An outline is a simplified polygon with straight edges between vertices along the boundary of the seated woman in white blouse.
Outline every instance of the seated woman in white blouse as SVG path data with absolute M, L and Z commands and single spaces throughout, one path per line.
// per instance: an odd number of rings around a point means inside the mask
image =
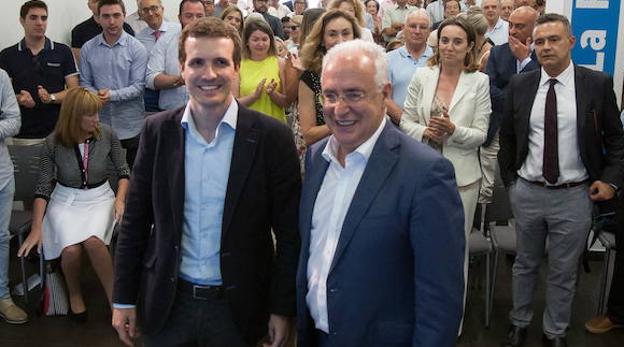
M 485 140 L 491 111 L 488 76 L 478 71 L 479 66 L 476 56 L 476 33 L 464 18 L 450 18 L 442 22 L 438 30 L 438 49 L 428 62 L 428 66 L 417 69 L 408 88 L 408 93 L 400 120 L 400 126 L 403 131 L 417 140 L 424 142 L 442 153 L 454 166 L 457 183 L 465 214 L 465 232 L 467 240 L 471 230 L 480 187 L 481 173 L 478 155 L 478 149 Z M 467 263 L 468 247 L 466 247 L 465 278 L 467 277 Z
M 112 261 L 107 246 L 110 242 L 115 219 L 120 222 L 124 212 L 125 198 L 128 186 L 129 170 L 119 141 L 108 126 L 99 123 L 98 113 L 102 106 L 98 96 L 84 88 L 69 89 L 63 102 L 54 132 L 46 138 L 41 155 L 39 181 L 36 187 L 31 232 L 18 252 L 18 256 L 26 256 L 33 247 L 42 245 L 46 260 L 61 258 L 61 266 L 69 293 L 71 317 L 80 322 L 86 321 L 86 307 L 81 293 L 79 276 L 83 250 L 89 256 L 92 265 L 105 290 L 109 303 L 112 299 Z M 108 183 L 109 163 L 113 166 L 119 179 L 117 197 Z

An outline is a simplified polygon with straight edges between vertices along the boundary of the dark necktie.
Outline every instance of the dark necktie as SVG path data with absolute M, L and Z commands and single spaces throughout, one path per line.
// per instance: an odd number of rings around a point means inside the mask
M 550 85 L 546 97 L 544 126 L 544 139 L 543 162 L 543 176 L 549 184 L 554 184 L 557 182 L 559 175 L 558 150 L 558 138 L 557 115 L 557 99 L 554 87 L 557 82 L 557 79 L 549 79 Z
M 161 35 L 161 31 L 159 30 L 155 30 L 157 31 L 153 31 L 153 33 L 152 33 L 155 38 L 156 41 L 158 41 L 158 40 Z

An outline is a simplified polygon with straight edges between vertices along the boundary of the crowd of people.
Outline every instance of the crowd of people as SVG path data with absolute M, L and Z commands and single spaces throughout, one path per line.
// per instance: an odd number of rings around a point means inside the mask
M 71 47 L 47 38 L 48 8 L 42 0 L 28 0 L 19 10 L 25 38 L 0 53 L 0 317 L 14 325 L 29 321 L 25 312 L 11 300 L 8 289 L 9 223 L 14 189 L 13 168 L 6 145 L 41 146 L 40 178 L 34 190 L 32 229 L 17 253 L 20 257 L 39 249 L 46 260 L 59 259 L 68 292 L 71 318 L 81 323 L 88 319 L 80 284 L 81 254 L 86 253 L 105 291 L 113 313 L 112 323 L 123 342 L 131 347 L 140 333 L 146 346 L 179 345 L 250 346 L 265 338 L 271 346 L 287 345 L 295 320 L 298 346 L 453 346 L 462 329 L 469 265 L 468 244 L 478 203 L 492 204 L 497 175 L 508 190 L 517 238 L 517 253 L 512 272 L 513 307 L 505 346 L 523 346 L 532 317 L 537 275 L 544 253 L 549 255 L 542 337 L 546 346 L 565 346 L 576 286 L 578 265 L 591 227 L 593 205 L 616 200 L 616 239 L 622 241 L 624 203 L 617 197 L 624 182 L 624 134 L 610 76 L 575 65 L 570 54 L 575 41 L 568 18 L 557 14 L 544 14 L 545 2 L 533 0 L 433 0 L 323 0 L 320 8 L 308 8 L 308 1 L 245 0 L 180 0 L 177 21 L 170 21 L 160 0 L 137 0 L 137 13 L 127 14 L 123 0 L 87 0 L 92 16 L 71 30 Z M 624 251 L 620 241 L 607 313 L 587 321 L 586 330 L 597 334 L 624 325 Z M 108 249 L 115 225 L 119 225 L 114 264 Z

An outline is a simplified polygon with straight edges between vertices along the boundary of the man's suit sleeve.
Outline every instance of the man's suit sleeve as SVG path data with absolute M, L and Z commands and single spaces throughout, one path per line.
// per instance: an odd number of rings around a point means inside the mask
M 301 191 L 301 176 L 298 156 L 291 132 L 287 127 L 276 127 L 269 136 L 272 140 L 267 149 L 270 153 L 269 158 L 271 206 L 271 223 L 276 239 L 276 258 L 273 269 L 270 300 L 270 313 L 275 314 L 294 317 L 296 313 L 295 294 L 295 286 L 300 244 L 298 229 L 298 210 Z
M 415 322 L 412 346 L 428 346 L 447 347 L 454 346 L 463 310 L 464 279 L 463 275 L 464 253 L 466 245 L 464 230 L 464 218 L 462 205 L 457 189 L 453 168 L 448 160 L 440 158 L 432 165 L 431 172 L 416 190 L 412 202 L 410 222 L 410 239 L 414 254 Z
M 601 180 L 608 183 L 613 184 L 620 188 L 624 188 L 624 132 L 622 128 L 622 124 L 619 117 L 620 116 L 617 105 L 615 95 L 613 91 L 613 83 L 611 78 L 605 76 L 603 99 L 602 103 L 603 107 L 603 140 L 606 152 L 605 161 L 606 161 Z
M 155 142 L 150 125 L 150 120 L 148 119 L 142 132 L 131 178 L 125 213 L 123 219 L 116 246 L 114 280 L 113 302 L 117 304 L 136 304 L 138 297 L 146 245 L 149 238 L 150 229 L 153 222 L 152 209 L 152 174 L 154 158 L 154 146 Z
M 502 121 L 499 138 L 500 148 L 498 154 L 498 160 L 501 177 L 505 186 L 508 187 L 513 183 L 516 174 L 514 168 L 515 162 L 515 158 L 517 151 L 517 144 L 514 126 L 513 103 L 513 90 L 515 87 L 516 75 L 510 81 L 506 90 L 504 108 L 502 115 Z
M 490 51 L 490 55 L 486 67 L 486 74 L 488 75 L 490 83 L 490 93 L 492 112 L 492 117 L 498 117 L 503 110 L 504 95 L 504 91 L 497 86 L 501 83 L 499 82 L 500 77 L 498 73 L 499 69 L 497 65 L 499 57 L 498 53 L 499 49 L 492 48 Z M 491 122 L 496 122 L 493 118 Z

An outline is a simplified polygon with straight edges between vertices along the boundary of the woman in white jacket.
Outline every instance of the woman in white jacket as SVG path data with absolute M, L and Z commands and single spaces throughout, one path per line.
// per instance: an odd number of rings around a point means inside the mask
M 438 49 L 435 55 L 429 60 L 428 65 L 416 71 L 409 85 L 403 113 L 400 119 L 400 126 L 403 131 L 417 140 L 427 143 L 452 162 L 465 215 L 465 232 L 467 241 L 472 227 L 480 186 L 481 174 L 478 155 L 479 148 L 486 138 L 491 108 L 489 93 L 489 78 L 478 70 L 478 62 L 476 58 L 476 33 L 464 18 L 449 18 L 442 23 L 438 30 Z M 467 278 L 467 263 L 468 247 L 466 247 L 465 276 Z

